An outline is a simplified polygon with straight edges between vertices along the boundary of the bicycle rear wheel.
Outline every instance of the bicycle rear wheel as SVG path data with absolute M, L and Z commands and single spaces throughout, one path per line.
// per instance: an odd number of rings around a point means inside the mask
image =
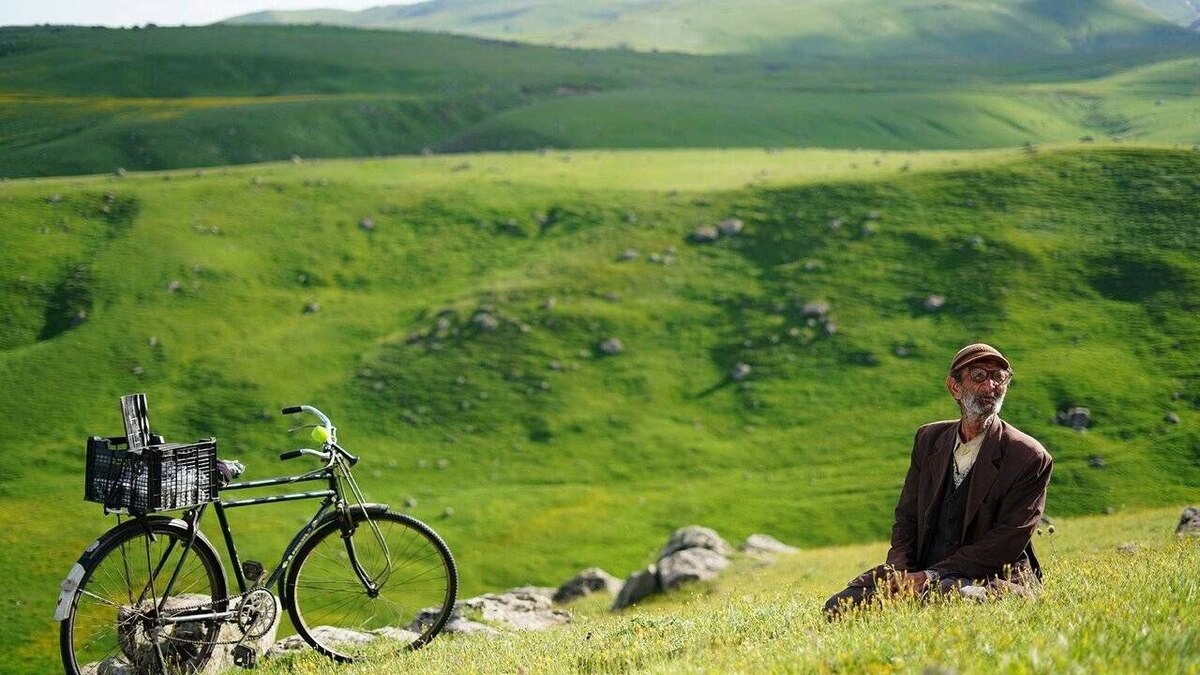
M 184 557 L 183 550 L 192 533 L 182 523 L 164 518 L 154 518 L 143 521 L 130 521 L 107 532 L 79 562 L 83 572 L 67 614 L 60 627 L 60 647 L 65 670 L 69 675 L 103 672 L 166 673 L 197 673 L 211 656 L 221 625 L 216 619 L 179 622 L 161 621 L 186 611 L 222 611 L 226 601 L 226 581 L 216 553 L 206 539 L 197 536 L 190 552 Z M 167 590 L 173 575 L 176 581 Z
M 421 647 L 438 634 L 450 616 L 457 592 L 457 572 L 450 550 L 435 532 L 416 519 L 396 512 L 353 510 L 353 529 L 347 534 L 339 518 L 334 518 L 305 541 L 286 575 L 284 594 L 291 619 L 298 632 L 321 653 L 341 662 L 356 661 L 376 651 L 412 649 Z M 352 554 L 363 572 L 361 578 L 352 562 Z

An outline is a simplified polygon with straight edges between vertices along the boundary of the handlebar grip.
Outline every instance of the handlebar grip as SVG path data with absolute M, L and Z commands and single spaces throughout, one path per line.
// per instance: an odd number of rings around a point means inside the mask
M 355 466 L 360 458 L 343 450 L 341 451 L 348 461 L 351 467 Z
M 282 409 L 282 414 L 293 414 L 297 413 L 302 412 L 302 406 L 289 406 Z
M 297 458 L 302 456 L 303 452 L 300 450 L 293 450 L 284 452 L 279 455 L 279 460 L 285 461 Z

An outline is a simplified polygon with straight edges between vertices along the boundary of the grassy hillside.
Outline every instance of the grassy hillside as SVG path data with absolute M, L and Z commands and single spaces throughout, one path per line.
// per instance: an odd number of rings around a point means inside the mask
M 441 531 L 461 562 L 464 594 L 527 583 L 554 584 L 588 564 L 623 573 L 642 563 L 670 528 L 700 521 L 735 539 L 760 530 L 809 547 L 884 537 L 916 425 L 955 414 L 941 383 L 948 356 L 964 342 L 985 338 L 1006 350 L 1017 370 L 1005 417 L 1043 440 L 1057 460 L 1049 507 L 1051 515 L 1091 514 L 1194 500 L 1200 481 L 1200 333 L 1197 328 L 1200 152 L 1117 147 L 954 153 L 699 151 L 484 155 L 267 165 L 211 171 L 8 182 L 0 190 L 6 244 L 0 251 L 0 404 L 20 421 L 18 444 L 0 456 L 0 570 L 0 588 L 15 604 L 0 646 L 5 671 L 51 669 L 55 643 L 48 618 L 57 583 L 80 550 L 109 524 L 79 499 L 85 436 L 118 433 L 117 396 L 147 391 L 154 428 L 175 439 L 217 434 L 223 455 L 243 458 L 253 478 L 283 472 L 274 455 L 291 446 L 278 406 L 309 401 L 333 415 L 345 445 L 365 457 L 359 473 L 371 498 L 411 508 Z M 234 516 L 249 558 L 273 561 L 304 509 L 281 506 Z M 693 230 L 730 217 L 743 219 L 745 232 L 707 246 L 688 242 Z M 1083 434 L 1053 424 L 1056 412 L 1077 404 L 1091 408 L 1093 426 Z M 597 345 L 615 336 L 625 353 L 603 357 Z M 823 321 L 803 315 L 813 301 L 829 304 Z M 753 368 L 742 383 L 728 377 L 738 362 Z M 936 311 L 923 306 L 932 294 L 945 298 Z
M 1055 532 L 1035 539 L 1048 576 L 1044 593 L 1036 603 L 1012 597 L 990 606 L 961 602 L 924 606 L 902 601 L 877 612 L 829 625 L 818 613 L 824 601 L 869 561 L 881 560 L 886 548 L 880 544 L 812 550 L 786 556 L 767 566 L 751 559 L 739 559 L 719 580 L 648 602 L 615 616 L 605 614 L 600 599 L 573 604 L 574 625 L 541 633 L 510 634 L 500 638 L 443 636 L 421 651 L 350 669 L 311 655 L 267 665 L 262 673 L 329 674 L 337 673 L 378 674 L 399 672 L 460 673 L 650 672 L 655 673 L 804 672 L 961 673 L 1042 672 L 1186 673 L 1200 669 L 1200 643 L 1194 626 L 1194 605 L 1200 601 L 1200 581 L 1182 572 L 1200 565 L 1200 541 L 1177 541 L 1170 533 L 1180 508 L 1060 521 Z
M 1162 45 L 1168 42 L 1196 45 L 1199 37 L 1167 23 L 1134 2 L 1119 0 L 1023 0 L 998 4 L 981 0 L 907 0 L 884 2 L 877 0 L 744 0 L 740 2 L 605 0 L 433 0 L 412 5 L 379 6 L 357 12 L 311 11 L 254 13 L 226 21 L 233 24 L 321 23 L 366 28 L 434 31 L 568 47 L 673 51 L 698 54 L 753 53 L 786 54 L 790 56 L 863 59 L 927 57 L 964 58 L 1030 56 Z
M 325 28 L 225 27 L 124 30 L 49 27 L 0 28 L 0 176 L 61 175 L 251 163 L 301 157 L 334 157 L 547 148 L 793 147 L 915 149 L 971 149 L 1113 137 L 1190 145 L 1200 141 L 1194 74 L 1198 48 L 1157 46 L 1153 49 L 956 61 L 950 69 L 942 59 L 816 62 L 761 56 L 707 57 L 552 49 L 437 35 Z M 1170 76 L 1172 91 L 1160 91 L 1164 75 Z

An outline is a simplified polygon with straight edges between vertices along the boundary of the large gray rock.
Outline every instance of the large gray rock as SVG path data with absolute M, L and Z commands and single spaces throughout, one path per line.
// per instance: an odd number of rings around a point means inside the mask
M 1200 508 L 1193 506 L 1188 506 L 1182 513 L 1175 532 L 1177 536 L 1200 536 Z
M 739 548 L 743 552 L 760 557 L 797 552 L 797 548 L 783 543 L 771 536 L 766 534 L 752 534 L 747 539 Z
M 598 567 L 583 569 L 579 574 L 563 583 L 552 596 L 553 602 L 565 603 L 591 594 L 595 592 L 606 592 L 615 595 L 619 594 L 622 584 L 620 580 Z
M 699 547 L 694 547 L 677 551 L 659 561 L 658 570 L 660 585 L 665 590 L 674 590 L 686 582 L 714 580 L 730 563 L 725 556 L 711 549 Z
M 648 596 L 660 591 L 659 579 L 656 566 L 651 565 L 644 569 L 632 573 L 624 583 L 611 608 L 614 612 L 634 604 Z
M 705 548 L 724 556 L 730 555 L 733 551 L 732 547 L 711 528 L 695 525 L 677 529 L 671 536 L 659 555 L 659 561 L 678 551 L 691 548 Z
M 517 630 L 539 630 L 571 622 L 571 616 L 568 612 L 552 608 L 550 589 L 538 589 L 544 592 L 532 593 L 524 589 L 517 589 L 500 594 L 487 594 L 463 601 L 462 605 L 480 615 L 484 621 L 490 624 L 499 624 Z
M 498 635 L 500 631 L 488 625 L 467 618 L 465 614 L 466 606 L 464 601 L 455 604 L 447 621 L 442 630 L 443 633 L 471 634 Z M 414 619 L 405 629 L 409 631 L 423 631 L 425 627 L 432 624 L 435 620 L 439 608 L 431 607 L 420 611 Z

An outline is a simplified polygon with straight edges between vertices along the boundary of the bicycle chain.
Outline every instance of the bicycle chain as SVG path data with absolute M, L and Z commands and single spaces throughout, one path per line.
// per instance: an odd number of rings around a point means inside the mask
M 163 639 L 182 643 L 222 645 L 227 644 L 239 645 L 246 640 L 248 631 L 242 629 L 236 617 L 237 611 L 232 619 L 218 619 L 218 623 L 238 625 L 243 635 L 235 640 L 198 640 L 172 636 L 163 636 Z M 173 610 L 173 613 L 182 613 L 195 610 L 207 609 L 211 611 L 216 611 L 212 607 L 215 603 L 211 602 L 202 603 Z M 224 599 L 227 605 L 234 600 L 242 601 L 253 592 L 266 589 L 255 588 L 236 595 L 228 596 Z M 220 629 L 216 634 L 220 635 Z

